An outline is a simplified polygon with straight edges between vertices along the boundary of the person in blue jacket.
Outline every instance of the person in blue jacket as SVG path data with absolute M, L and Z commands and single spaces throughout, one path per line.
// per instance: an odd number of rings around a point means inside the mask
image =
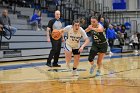
M 114 44 L 114 40 L 116 39 L 116 34 L 114 29 L 112 25 L 110 23 L 109 27 L 106 32 L 106 37 L 108 40 L 108 41 L 110 48 L 112 48 Z
M 40 11 L 36 11 L 38 12 L 34 13 L 30 20 L 30 25 L 35 26 L 35 30 L 38 31 L 40 30 L 41 26 L 41 15 Z

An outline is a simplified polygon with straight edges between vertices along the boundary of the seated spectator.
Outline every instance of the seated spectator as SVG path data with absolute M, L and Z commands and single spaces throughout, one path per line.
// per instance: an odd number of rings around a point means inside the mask
M 35 12 L 31 18 L 29 24 L 30 22 L 30 25 L 34 26 L 36 31 L 39 31 L 41 27 L 41 15 L 40 11 L 37 11 L 36 14 Z
M 114 24 L 113 26 L 116 33 L 117 33 L 118 30 L 117 25 L 118 24 Z
M 117 24 L 117 28 L 116 28 L 118 33 L 118 31 L 123 32 L 121 31 L 122 29 L 121 24 Z
M 11 26 L 11 24 L 10 19 L 8 15 L 8 11 L 5 9 L 4 11 L 3 9 L 2 16 L 0 18 L 0 22 L 1 28 L 5 28 L 6 35 L 10 35 L 10 32 L 8 31 L 11 31 L 11 34 L 14 35 L 14 33 L 18 30 L 16 28 Z
M 121 31 L 124 35 L 124 39 L 126 40 L 127 36 L 126 29 L 125 25 L 122 25 L 121 27 Z
M 117 33 L 118 39 L 120 43 L 120 47 L 122 47 L 123 46 L 125 42 L 124 38 L 124 34 L 119 31 Z
M 134 51 L 136 54 L 138 52 L 139 44 L 138 40 L 137 33 L 135 33 L 131 36 L 130 41 L 131 41 L 133 45 Z

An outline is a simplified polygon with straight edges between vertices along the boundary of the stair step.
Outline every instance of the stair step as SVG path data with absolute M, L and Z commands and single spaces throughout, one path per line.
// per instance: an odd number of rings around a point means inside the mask
M 6 57 L 17 57 L 21 56 L 21 51 L 19 50 L 4 50 L 3 52 L 3 56 Z
M 9 44 L 7 43 L 3 43 L 2 41 L 1 45 L 1 49 L 8 49 L 9 48 Z
M 17 15 L 18 19 L 29 19 L 30 17 L 26 15 Z
M 4 50 L 4 54 L 14 54 L 22 52 L 19 50 Z
M 6 46 L 1 46 L 1 49 L 8 49 L 10 47 Z
M 15 53 L 13 54 L 5 54 L 2 56 L 6 58 L 7 57 L 20 57 L 21 55 L 21 53 Z
M 3 58 L 3 51 L 0 51 L 0 58 Z
M 111 52 L 116 53 L 121 53 L 122 52 L 122 48 L 113 48 L 112 47 Z

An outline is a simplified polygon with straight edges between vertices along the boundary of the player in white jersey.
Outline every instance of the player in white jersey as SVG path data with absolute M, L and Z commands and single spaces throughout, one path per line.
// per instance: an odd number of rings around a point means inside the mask
M 72 25 L 69 25 L 64 28 L 65 29 L 59 30 L 62 32 L 67 33 L 67 38 L 65 43 L 64 46 L 65 57 L 66 63 L 67 68 L 70 69 L 70 65 L 69 64 L 71 60 L 72 56 L 73 53 L 74 57 L 73 72 L 72 70 L 73 75 L 77 75 L 77 68 L 79 63 L 80 55 L 80 54 L 83 50 L 86 45 L 88 45 L 89 41 L 88 36 L 87 37 L 86 33 L 83 28 L 80 27 L 80 22 L 78 20 L 74 20 L 76 21 L 73 21 Z M 80 39 L 83 38 L 84 40 L 84 42 L 81 46 L 80 43 Z

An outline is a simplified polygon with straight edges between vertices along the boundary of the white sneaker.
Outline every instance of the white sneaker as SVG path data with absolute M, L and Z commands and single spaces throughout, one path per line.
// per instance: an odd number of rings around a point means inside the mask
M 109 55 L 113 55 L 113 53 L 111 52 L 109 52 Z
M 41 31 L 42 30 L 38 28 L 37 31 Z
M 135 53 L 137 53 L 137 50 L 132 51 Z
M 135 53 L 138 53 L 138 50 L 135 50 Z
M 134 53 L 134 55 L 138 56 L 137 55 L 140 53 L 136 52 L 138 53 Z
M 78 76 L 80 74 L 77 72 L 77 68 L 76 70 L 73 70 L 72 73 L 73 76 Z
M 134 44 L 131 43 L 128 45 L 132 46 Z

